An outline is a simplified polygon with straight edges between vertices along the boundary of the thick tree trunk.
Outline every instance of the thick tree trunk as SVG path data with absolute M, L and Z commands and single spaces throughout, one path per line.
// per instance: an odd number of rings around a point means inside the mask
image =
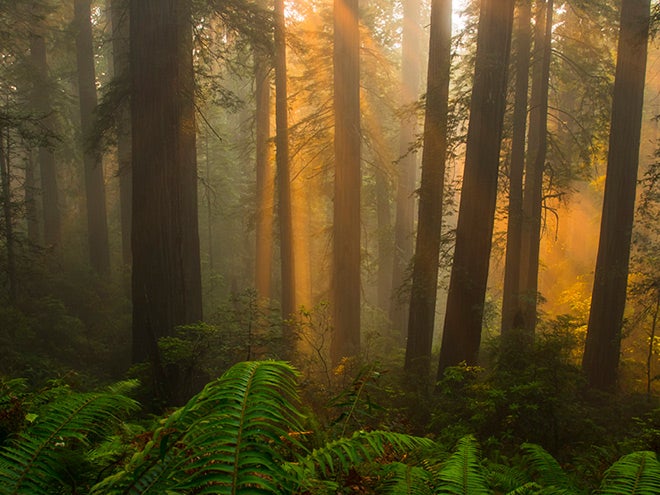
M 74 0 L 74 9 L 76 33 L 76 49 L 78 73 L 78 85 L 80 100 L 80 107 L 81 125 L 83 140 L 83 154 L 89 249 L 91 267 L 99 274 L 107 274 L 110 269 L 110 260 L 106 211 L 104 177 L 102 161 L 99 151 L 90 149 L 87 139 L 94 125 L 94 114 L 97 104 L 96 82 L 95 73 L 91 17 L 90 0 Z
M 408 268 L 413 256 L 414 240 L 415 193 L 417 170 L 417 154 L 410 150 L 416 138 L 417 128 L 417 114 L 409 114 L 402 118 L 399 139 L 399 152 L 397 189 L 396 196 L 396 214 L 394 231 L 395 245 L 393 264 L 390 318 L 393 327 L 399 334 L 403 343 L 408 333 L 408 322 L 409 294 L 404 289 L 407 284 Z M 421 6 L 419 0 L 404 0 L 402 44 L 401 105 L 406 106 L 412 105 L 419 98 L 420 76 L 422 68 L 421 55 Z
M 255 49 L 254 54 L 256 97 L 256 119 L 255 139 L 256 143 L 256 187 L 257 191 L 256 220 L 256 250 L 255 273 L 255 286 L 258 298 L 264 300 L 269 300 L 271 296 L 271 288 L 273 241 L 274 172 L 271 160 L 270 145 L 270 66 L 265 55 Z
M 132 192 L 131 161 L 131 139 L 130 100 L 121 100 L 118 110 L 117 151 L 120 198 L 120 215 L 122 246 L 122 259 L 125 266 L 130 266 L 131 260 L 131 214 Z M 113 60 L 114 76 L 119 85 L 128 86 L 130 78 L 129 69 L 129 28 L 128 0 L 111 0 L 111 9 Z
M 531 41 L 531 0 L 520 0 L 518 11 L 518 21 L 516 43 L 514 51 L 516 58 L 515 68 L 516 72 L 512 144 L 509 177 L 509 195 L 506 254 L 502 309 L 502 319 L 501 328 L 503 337 L 518 325 L 522 317 L 519 296 L 521 241 L 521 237 L 523 213 L 523 178 L 525 158 L 530 59 Z
M 131 47 L 130 68 L 132 84 L 132 169 L 133 175 L 132 240 L 133 362 L 149 360 L 154 366 L 155 391 L 165 401 L 179 400 L 187 391 L 176 391 L 177 381 L 165 376 L 159 362 L 158 339 L 171 334 L 176 326 L 196 322 L 202 319 L 202 306 L 197 201 L 197 173 L 195 139 L 194 87 L 192 57 L 191 5 L 189 0 L 130 0 L 130 31 Z
M 357 355 L 360 349 L 360 313 L 361 303 L 360 250 L 360 201 L 361 179 L 360 156 L 361 134 L 360 125 L 359 50 L 359 33 L 358 0 L 334 0 L 334 95 L 335 129 L 334 143 L 335 163 L 333 244 L 333 315 L 334 333 L 330 351 L 332 362 L 337 363 L 344 357 Z
M 456 234 L 456 245 L 450 281 L 438 373 L 440 377 L 448 366 L 456 365 L 464 361 L 474 365 L 478 358 L 492 238 L 496 200 L 501 140 L 506 98 L 507 71 L 513 19 L 514 0 L 481 0 L 475 71 L 467 139 L 466 158 Z
M 281 276 L 282 291 L 281 296 L 282 318 L 289 319 L 296 312 L 295 290 L 295 255 L 293 245 L 293 219 L 291 189 L 291 179 L 289 155 L 288 128 L 287 76 L 286 63 L 286 31 L 283 0 L 275 0 L 275 76 L 276 98 L 276 156 L 278 199 L 278 214 L 280 230 Z M 285 340 L 291 348 L 294 344 L 291 325 L 285 325 Z
M 625 305 L 638 166 L 650 13 L 650 0 L 623 0 L 622 5 L 610 135 L 607 172 L 599 243 L 587 336 L 582 365 L 590 387 L 605 390 L 615 389 L 620 353 L 621 330 Z
M 439 254 L 441 235 L 445 169 L 447 149 L 447 122 L 451 53 L 451 32 L 452 0 L 434 0 L 432 4 L 426 105 L 418 225 L 413 269 L 405 363 L 405 370 L 424 384 L 428 382 L 430 368 L 437 293 Z
M 55 157 L 51 146 L 46 142 L 54 132 L 54 121 L 48 79 L 48 71 L 45 40 L 42 36 L 34 34 L 30 38 L 30 49 L 31 61 L 34 71 L 33 104 L 36 114 L 40 117 L 44 130 L 48 135 L 39 146 L 38 158 L 40 173 L 44 236 L 43 241 L 46 246 L 57 247 L 61 244 L 61 226 Z
M 547 150 L 547 124 L 549 81 L 552 39 L 553 0 L 539 3 L 536 18 L 534 38 L 534 62 L 532 70 L 532 90 L 530 100 L 530 123 L 528 137 L 528 153 L 525 176 L 521 246 L 519 296 L 523 330 L 529 338 L 533 337 L 537 319 L 539 259 L 543 198 L 543 180 Z

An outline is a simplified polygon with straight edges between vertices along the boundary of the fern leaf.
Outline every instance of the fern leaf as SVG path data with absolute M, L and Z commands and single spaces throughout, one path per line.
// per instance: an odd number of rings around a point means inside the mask
M 283 442 L 298 443 L 288 434 L 299 429 L 300 415 L 297 408 L 296 372 L 290 365 L 280 362 L 246 362 L 237 364 L 165 420 L 142 451 L 137 453 L 123 471 L 95 486 L 92 493 L 107 494 L 144 494 L 187 493 L 194 489 L 196 494 L 287 493 L 285 488 L 289 483 L 289 473 L 282 468 L 284 460 L 279 448 Z
M 424 467 L 412 466 L 402 463 L 396 462 L 386 466 L 383 473 L 386 480 L 383 484 L 382 489 L 377 492 L 386 495 L 433 495 L 431 475 Z
M 488 486 L 486 472 L 482 466 L 480 461 L 477 443 L 473 436 L 469 435 L 460 439 L 454 452 L 443 465 L 438 474 L 439 487 L 436 493 L 440 494 L 463 495 L 478 495 L 485 494 L 490 495 L 492 492 Z
M 299 486 L 306 486 L 319 478 L 324 478 L 326 474 L 335 475 L 339 473 L 345 473 L 351 468 L 363 463 L 372 461 L 390 451 L 405 453 L 422 448 L 429 448 L 434 444 L 431 440 L 404 434 L 382 431 L 359 431 L 347 438 L 343 438 L 330 442 L 322 447 L 314 450 L 294 463 L 288 463 L 288 469 L 295 473 L 298 480 Z
M 16 494 L 24 495 L 49 493 L 53 487 L 62 483 L 60 468 L 62 458 L 66 456 L 72 446 L 87 445 L 89 437 L 96 435 L 101 437 L 109 434 L 109 426 L 119 421 L 118 414 L 137 408 L 136 402 L 118 394 L 90 394 L 72 394 L 63 396 L 43 409 L 33 424 L 0 450 L 0 491 L 3 495 Z
M 544 488 L 544 493 L 560 495 L 568 495 L 577 493 L 577 491 L 568 475 L 562 468 L 555 458 L 540 446 L 535 444 L 525 443 L 521 447 L 525 461 L 529 467 L 530 473 L 538 484 Z
M 601 495 L 651 495 L 660 493 L 660 463 L 657 458 L 655 453 L 650 451 L 638 451 L 625 456 L 616 462 L 606 471 L 605 476 L 597 493 Z

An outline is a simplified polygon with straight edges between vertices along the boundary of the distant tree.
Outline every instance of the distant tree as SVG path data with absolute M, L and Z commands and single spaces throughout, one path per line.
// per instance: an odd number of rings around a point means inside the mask
M 621 6 L 619 39 L 612 108 L 611 126 L 605 191 L 591 307 L 582 366 L 590 387 L 610 391 L 615 387 L 620 354 L 621 330 L 625 305 L 638 166 L 650 15 L 650 0 L 622 0 Z
M 425 383 L 429 376 L 436 305 L 444 191 L 445 166 L 447 151 L 448 105 L 451 56 L 451 34 L 452 0 L 433 0 L 431 7 L 431 29 L 429 47 L 429 55 L 422 163 L 422 175 L 419 196 L 418 226 L 413 265 L 405 362 L 405 371 Z
M 119 103 L 117 122 L 117 152 L 120 198 L 120 213 L 122 248 L 122 259 L 124 264 L 129 266 L 131 261 L 131 204 L 132 200 L 131 153 L 130 100 L 123 98 Z M 122 88 L 128 87 L 129 81 L 129 27 L 128 0 L 110 0 L 110 19 L 112 27 L 112 63 L 116 83 Z
M 360 223 L 361 155 L 360 108 L 359 17 L 357 0 L 334 0 L 334 95 L 335 129 L 334 140 L 335 163 L 333 239 L 333 318 L 334 332 L 331 347 L 331 359 L 336 363 L 343 357 L 356 355 L 360 349 L 360 313 L 361 303 L 360 252 L 361 227 Z
M 281 282 L 282 286 L 281 299 L 282 317 L 287 319 L 296 312 L 295 289 L 295 258 L 293 238 L 293 219 L 291 189 L 291 176 L 289 155 L 287 81 L 286 54 L 286 30 L 283 0 L 275 0 L 274 10 L 275 20 L 275 77 L 276 99 L 276 151 L 278 202 L 278 215 L 280 230 Z M 285 328 L 286 334 L 285 338 L 292 343 L 291 328 L 286 324 Z
M 255 72 L 255 96 L 256 106 L 255 110 L 256 184 L 257 193 L 256 218 L 255 286 L 258 298 L 263 299 L 271 299 L 272 258 L 273 250 L 274 174 L 270 147 L 270 94 L 271 75 L 269 58 L 258 48 L 254 48 L 253 53 Z
M 394 329 L 400 333 L 402 341 L 407 337 L 409 297 L 403 297 L 403 289 L 406 284 L 407 271 L 413 255 L 414 245 L 414 213 L 417 166 L 417 156 L 411 149 L 416 139 L 417 127 L 417 114 L 408 108 L 418 100 L 422 67 L 421 56 L 421 4 L 419 0 L 404 0 L 403 5 L 403 22 L 401 46 L 401 103 L 405 110 L 401 120 L 399 142 L 399 157 L 396 167 L 397 173 L 396 212 L 394 232 L 395 236 L 395 247 L 393 261 L 392 287 L 390 312 L 389 316 Z
M 509 187 L 506 254 L 502 309 L 502 334 L 505 335 L 515 327 L 516 317 L 520 310 L 519 293 L 521 238 L 523 215 L 523 179 L 525 158 L 528 103 L 529 77 L 531 42 L 531 0 L 519 0 L 518 5 L 518 23 L 516 28 L 517 34 L 514 47 L 515 63 L 515 99 L 513 113 L 513 130 L 509 171 Z
M 80 101 L 80 115 L 83 140 L 83 153 L 89 250 L 91 266 L 98 274 L 107 274 L 110 269 L 110 260 L 103 166 L 100 153 L 89 145 L 88 138 L 94 125 L 94 113 L 97 106 L 96 78 L 94 57 L 90 0 L 74 0 L 74 9 L 76 37 L 76 49 L 78 72 L 78 86 Z
M 473 365 L 477 360 L 480 343 L 496 201 L 501 140 L 506 99 L 507 70 L 513 20 L 514 0 L 481 0 L 474 79 L 472 92 L 465 164 L 456 236 L 456 244 L 451 274 L 438 372 L 440 376 L 448 366 L 452 366 L 464 361 Z
M 534 34 L 534 60 L 532 70 L 532 85 L 530 101 L 530 123 L 528 133 L 528 154 L 526 162 L 523 207 L 523 217 L 521 243 L 519 301 L 523 327 L 527 335 L 533 335 L 535 329 L 537 317 L 539 259 L 543 198 L 543 181 L 547 152 L 548 134 L 547 129 L 549 80 L 552 51 L 552 33 L 554 4 L 553 0 L 538 1 Z
M 49 80 L 49 71 L 47 62 L 46 43 L 43 32 L 43 24 L 36 24 L 33 31 L 30 35 L 30 57 L 32 68 L 33 91 L 31 99 L 34 113 L 41 120 L 41 124 L 44 130 L 44 137 L 40 140 L 37 157 L 40 177 L 43 221 L 43 241 L 46 246 L 59 246 L 61 242 L 61 223 L 56 164 L 52 139 L 55 129 L 55 122 L 52 101 L 52 85 Z
M 149 361 L 153 364 L 155 393 L 163 401 L 179 401 L 190 391 L 178 389 L 176 371 L 166 374 L 161 367 L 158 346 L 159 338 L 171 334 L 176 326 L 199 321 L 202 317 L 202 302 L 197 208 L 197 177 L 191 9 L 190 0 L 130 0 L 130 36 L 132 48 L 130 58 L 133 144 L 132 149 L 133 194 L 132 213 L 132 242 L 133 362 Z

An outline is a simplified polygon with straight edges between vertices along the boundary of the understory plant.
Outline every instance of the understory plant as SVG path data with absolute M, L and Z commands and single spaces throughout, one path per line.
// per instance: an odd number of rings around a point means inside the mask
M 537 445 L 523 444 L 519 458 L 493 463 L 482 457 L 477 440 L 472 435 L 463 436 L 450 451 L 431 439 L 383 430 L 360 430 L 319 443 L 317 433 L 309 428 L 298 397 L 298 373 L 289 363 L 270 361 L 239 362 L 180 408 L 155 419 L 152 427 L 140 430 L 123 421 L 138 405 L 125 395 L 133 385 L 123 384 L 102 393 L 61 393 L 32 402 L 40 406 L 25 416 L 25 426 L 8 438 L 0 449 L 0 494 L 40 494 L 87 493 L 99 495 L 130 494 L 266 494 L 299 495 L 359 493 L 371 494 L 587 494 L 550 454 Z M 654 452 L 640 451 L 624 456 L 608 469 L 596 494 L 660 494 L 660 465 Z

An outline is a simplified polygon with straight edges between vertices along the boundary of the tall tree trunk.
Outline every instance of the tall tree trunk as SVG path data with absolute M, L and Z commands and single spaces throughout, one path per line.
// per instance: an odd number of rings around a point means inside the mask
M 25 197 L 25 208 L 27 223 L 27 239 L 34 245 L 38 245 L 40 241 L 38 212 L 36 191 L 37 187 L 35 172 L 35 165 L 34 154 L 28 151 L 25 166 L 25 181 L 24 185 Z
M 132 192 L 131 161 L 131 137 L 130 104 L 129 99 L 123 99 L 118 109 L 119 115 L 117 120 L 118 126 L 117 152 L 120 198 L 120 215 L 122 246 L 122 259 L 125 266 L 130 266 L 131 260 L 131 214 Z M 128 86 L 130 77 L 129 72 L 129 35 L 130 31 L 128 9 L 128 0 L 111 0 L 111 16 L 114 77 L 122 87 Z
M 275 0 L 274 8 L 275 20 L 275 76 L 276 98 L 276 156 L 278 199 L 278 213 L 280 229 L 281 273 L 282 284 L 281 301 L 282 318 L 288 319 L 293 315 L 296 309 L 295 292 L 295 255 L 293 247 L 293 220 L 291 190 L 291 180 L 289 154 L 288 131 L 287 73 L 286 66 L 286 31 L 283 0 Z M 290 348 L 294 345 L 291 325 L 285 325 L 285 339 Z
M 194 81 L 193 77 L 191 5 L 190 0 L 130 0 L 130 33 L 131 45 L 130 68 L 132 84 L 132 169 L 133 175 L 132 238 L 133 362 L 149 361 L 153 363 L 155 392 L 165 401 L 180 401 L 188 390 L 176 390 L 177 380 L 164 374 L 159 362 L 158 339 L 171 334 L 176 326 L 196 322 L 202 319 L 202 305 L 197 202 L 197 171 L 195 141 Z
M 477 361 L 480 343 L 495 211 L 500 151 L 504 112 L 506 103 L 506 84 L 513 18 L 514 0 L 481 0 L 474 82 L 472 93 L 464 173 L 456 234 L 456 244 L 450 282 L 438 372 L 440 377 L 448 366 L 457 365 L 463 361 L 473 365 Z
M 89 249 L 90 262 L 93 269 L 100 274 L 108 274 L 110 267 L 110 260 L 106 211 L 104 177 L 102 161 L 99 152 L 90 148 L 87 138 L 92 130 L 94 123 L 94 114 L 97 104 L 96 84 L 91 17 L 90 0 L 74 0 L 74 9 L 76 33 L 76 49 L 78 73 L 78 85 L 80 100 L 80 107 L 81 125 L 83 140 L 83 153 Z
M 625 305 L 638 166 L 650 15 L 650 0 L 622 0 L 617 62 L 614 87 L 607 171 L 598 251 L 590 314 L 582 366 L 590 387 L 610 391 L 615 388 L 620 354 L 621 330 Z
M 530 100 L 530 123 L 528 137 L 528 157 L 526 167 L 523 206 L 523 221 L 522 228 L 520 284 L 520 307 L 522 314 L 522 322 L 525 333 L 529 338 L 533 337 L 537 319 L 538 285 L 539 257 L 542 216 L 543 190 L 543 180 L 547 150 L 547 126 L 549 79 L 552 40 L 553 0 L 538 2 L 534 36 L 534 61 L 532 71 L 532 88 Z
M 384 315 L 389 315 L 390 311 L 392 290 L 392 279 L 393 255 L 391 235 L 392 231 L 390 207 L 390 189 L 387 175 L 385 170 L 386 164 L 378 157 L 378 161 L 375 172 L 376 204 L 377 230 L 377 255 L 376 301 L 377 307 L 382 311 Z
M 46 141 L 51 139 L 54 129 L 54 122 L 50 86 L 48 82 L 48 70 L 46 54 L 46 44 L 43 36 L 32 34 L 30 38 L 30 55 L 35 77 L 32 100 L 35 111 L 41 120 L 46 136 L 39 146 L 38 157 L 40 172 L 43 221 L 44 236 L 43 241 L 46 246 L 57 247 L 61 244 L 61 224 L 59 204 L 56 165 L 52 146 Z
M 426 385 L 429 377 L 437 293 L 439 254 L 441 235 L 445 169 L 447 149 L 448 103 L 451 56 L 451 34 L 452 0 L 434 0 L 432 4 L 426 105 L 418 225 L 413 270 L 405 364 L 405 370 Z
M 259 299 L 266 300 L 271 298 L 272 257 L 273 249 L 273 233 L 274 173 L 271 161 L 270 144 L 270 68 L 267 57 L 256 48 L 254 54 L 256 97 L 256 127 L 255 131 L 256 149 L 256 186 L 257 192 L 256 233 L 255 287 Z
M 361 303 L 360 250 L 360 199 L 361 179 L 360 156 L 361 134 L 360 126 L 359 49 L 359 25 L 358 0 L 334 0 L 334 96 L 335 130 L 334 141 L 335 163 L 333 241 L 333 316 L 334 332 L 330 352 L 332 361 L 337 364 L 343 357 L 356 356 L 360 349 L 360 311 Z
M 9 137 L 5 136 L 4 129 L 0 128 L 0 180 L 2 195 L 2 204 L 4 231 L 4 237 L 7 260 L 8 300 L 10 304 L 15 304 L 17 299 L 17 291 L 16 252 L 16 242 L 14 231 L 12 205 L 10 155 Z
M 525 158 L 530 59 L 531 43 L 531 0 L 520 0 L 518 10 L 518 21 L 516 43 L 514 51 L 516 58 L 515 68 L 516 72 L 512 144 L 509 177 L 509 196 L 506 253 L 502 310 L 502 321 L 501 326 L 502 334 L 505 335 L 515 328 L 521 319 L 519 294 L 521 242 L 521 237 L 523 214 L 523 178 Z
M 393 261 L 392 288 L 390 318 L 393 327 L 399 334 L 403 343 L 408 333 L 408 307 L 409 297 L 402 297 L 407 280 L 407 270 L 413 256 L 415 195 L 417 164 L 417 154 L 410 150 L 416 138 L 417 128 L 417 113 L 409 114 L 402 118 L 399 139 L 399 149 L 398 174 L 396 198 L 396 214 L 394 231 L 395 239 L 395 248 Z M 422 68 L 421 57 L 421 6 L 419 0 L 404 0 L 402 44 L 401 102 L 403 106 L 408 106 L 416 102 L 419 96 L 420 78 Z

